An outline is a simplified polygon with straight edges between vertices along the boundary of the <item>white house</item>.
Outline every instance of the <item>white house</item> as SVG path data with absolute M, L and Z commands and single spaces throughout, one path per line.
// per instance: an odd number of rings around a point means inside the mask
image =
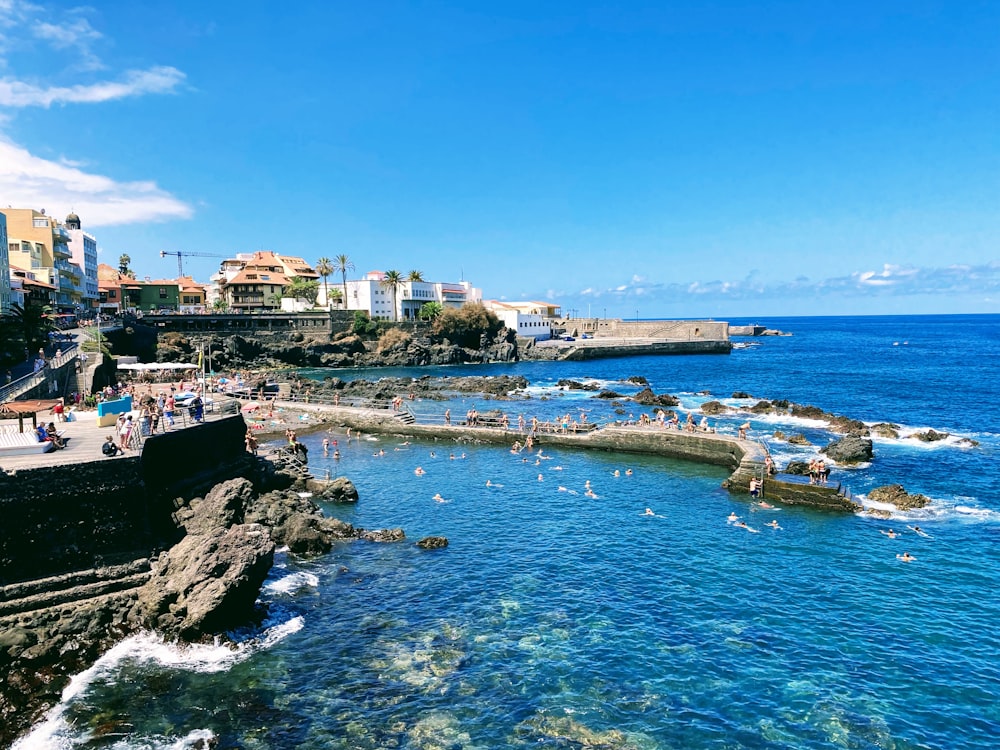
M 496 300 L 489 300 L 483 304 L 491 310 L 503 321 L 507 328 L 516 331 L 518 336 L 542 340 L 551 338 L 551 323 L 554 316 L 558 314 L 558 307 L 547 303 L 531 302 L 503 302 Z

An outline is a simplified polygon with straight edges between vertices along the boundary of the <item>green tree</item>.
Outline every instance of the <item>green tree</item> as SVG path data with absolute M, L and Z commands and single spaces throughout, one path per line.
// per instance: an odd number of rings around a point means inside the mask
M 393 321 L 395 322 L 397 318 L 396 313 L 396 297 L 398 289 L 405 282 L 400 272 L 395 270 L 390 270 L 385 273 L 384 277 L 380 283 L 382 287 L 390 292 L 392 296 L 392 305 Z
M 343 287 L 343 300 L 344 308 L 347 309 L 348 303 L 348 294 L 346 282 L 346 275 L 348 270 L 355 271 L 355 266 L 346 254 L 340 254 L 334 257 L 333 263 L 335 271 L 340 273 L 342 277 Z
M 442 304 L 436 301 L 429 301 L 422 305 L 419 310 L 419 315 L 420 319 L 430 321 L 435 319 L 442 313 L 443 309 Z
M 214 312 L 219 313 L 225 313 L 229 312 L 229 306 L 227 301 L 223 298 L 219 298 L 213 303 L 212 308 Z
M 131 259 L 128 254 L 122 254 L 119 259 L 119 270 L 122 274 L 134 279 L 135 275 L 134 271 L 130 267 Z
M 410 270 L 407 276 L 407 280 L 413 282 L 423 282 L 424 280 L 423 276 L 421 271 L 417 270 Z
M 322 257 L 317 260 L 316 269 L 317 273 L 323 278 L 324 296 L 328 308 L 330 308 L 330 297 L 328 287 L 327 279 L 334 271 L 334 267 L 333 262 L 328 258 Z
M 297 299 L 305 299 L 310 305 L 314 305 L 318 296 L 319 286 L 319 282 L 314 279 L 308 279 L 296 276 L 291 279 L 290 283 L 283 288 L 281 296 Z
M 333 288 L 329 293 L 328 298 L 328 302 L 334 302 L 339 305 L 343 304 L 343 298 L 341 290 L 337 288 Z
M 466 348 L 479 349 L 483 336 L 492 337 L 504 326 L 498 317 L 480 303 L 469 303 L 459 308 L 446 308 L 435 318 L 432 330 L 433 335 L 442 339 L 447 339 L 453 343 Z

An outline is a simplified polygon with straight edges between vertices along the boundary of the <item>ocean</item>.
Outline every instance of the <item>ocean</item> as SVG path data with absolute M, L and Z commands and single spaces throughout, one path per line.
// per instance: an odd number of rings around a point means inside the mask
M 590 392 L 559 389 L 561 377 L 590 382 L 628 394 L 637 390 L 623 379 L 643 375 L 655 391 L 679 396 L 682 414 L 711 399 L 746 408 L 761 398 L 786 399 L 857 419 L 898 424 L 899 438 L 876 438 L 871 464 L 832 470 L 863 504 L 870 489 L 895 482 L 931 498 L 929 506 L 887 519 L 793 507 L 761 509 L 719 487 L 729 472 L 716 467 L 636 455 L 549 449 L 529 458 L 498 446 L 411 441 L 386 436 L 347 441 L 340 430 L 306 436 L 313 473 L 349 476 L 361 492 L 357 507 L 327 506 L 325 512 L 365 528 L 403 527 L 409 541 L 395 544 L 349 543 L 308 561 L 281 553 L 261 596 L 270 613 L 260 629 L 236 634 L 238 645 L 175 646 L 147 633 L 127 639 L 73 681 L 58 705 L 16 748 L 188 748 L 210 740 L 222 748 L 892 748 L 986 748 L 1000 745 L 1000 501 L 999 316 L 894 316 L 747 319 L 793 335 L 760 338 L 728 355 L 642 357 L 567 363 L 537 362 L 400 371 L 307 373 L 353 377 L 411 374 L 520 374 L 530 380 L 529 397 L 515 402 L 465 398 L 410 403 L 418 415 L 502 408 L 513 418 L 585 413 L 592 422 L 638 415 L 642 410 L 625 401 L 622 413 Z M 814 456 L 833 436 L 815 420 L 751 417 L 751 436 L 766 441 L 779 464 Z M 412 542 L 431 533 L 450 539 L 446 550 L 421 551 Z M 710 419 L 719 431 L 734 431 L 747 413 Z M 812 445 L 797 446 L 772 437 L 775 431 L 804 435 Z M 931 428 L 949 437 L 930 444 L 907 436 Z M 322 437 L 337 441 L 340 459 L 322 455 Z M 746 521 L 752 532 L 726 522 L 732 512 Z

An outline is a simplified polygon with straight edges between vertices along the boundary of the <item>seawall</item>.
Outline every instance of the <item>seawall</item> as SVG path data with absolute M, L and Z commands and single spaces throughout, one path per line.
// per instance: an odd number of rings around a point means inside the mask
M 68 466 L 48 466 L 0 475 L 0 586 L 146 558 L 174 544 L 181 534 L 172 518 L 174 497 L 186 496 L 229 478 L 246 475 L 253 467 L 243 444 L 246 424 L 240 415 L 190 428 L 147 438 L 141 457 L 96 460 Z

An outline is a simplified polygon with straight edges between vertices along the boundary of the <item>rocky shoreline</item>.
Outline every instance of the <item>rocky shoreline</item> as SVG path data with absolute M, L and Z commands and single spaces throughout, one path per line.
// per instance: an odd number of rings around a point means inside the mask
M 402 529 L 364 530 L 324 515 L 315 500 L 327 503 L 357 503 L 359 494 L 349 479 L 315 480 L 298 468 L 292 459 L 280 456 L 258 459 L 254 477 L 224 480 L 202 496 L 177 499 L 176 519 L 185 534 L 177 544 L 155 557 L 115 567 L 64 576 L 59 603 L 33 609 L 29 600 L 17 612 L 17 585 L 4 587 L 0 656 L 0 746 L 7 746 L 60 700 L 60 696 L 70 677 L 88 667 L 116 642 L 137 631 L 154 630 L 168 639 L 195 642 L 222 637 L 231 629 L 261 621 L 265 614 L 255 601 L 272 565 L 275 548 L 286 547 L 290 554 L 309 556 L 329 552 L 336 543 L 349 541 L 396 542 L 406 539 Z M 117 589 L 94 597 L 92 580 L 114 581 Z M 448 540 L 434 539 L 419 542 L 424 549 L 446 546 Z

